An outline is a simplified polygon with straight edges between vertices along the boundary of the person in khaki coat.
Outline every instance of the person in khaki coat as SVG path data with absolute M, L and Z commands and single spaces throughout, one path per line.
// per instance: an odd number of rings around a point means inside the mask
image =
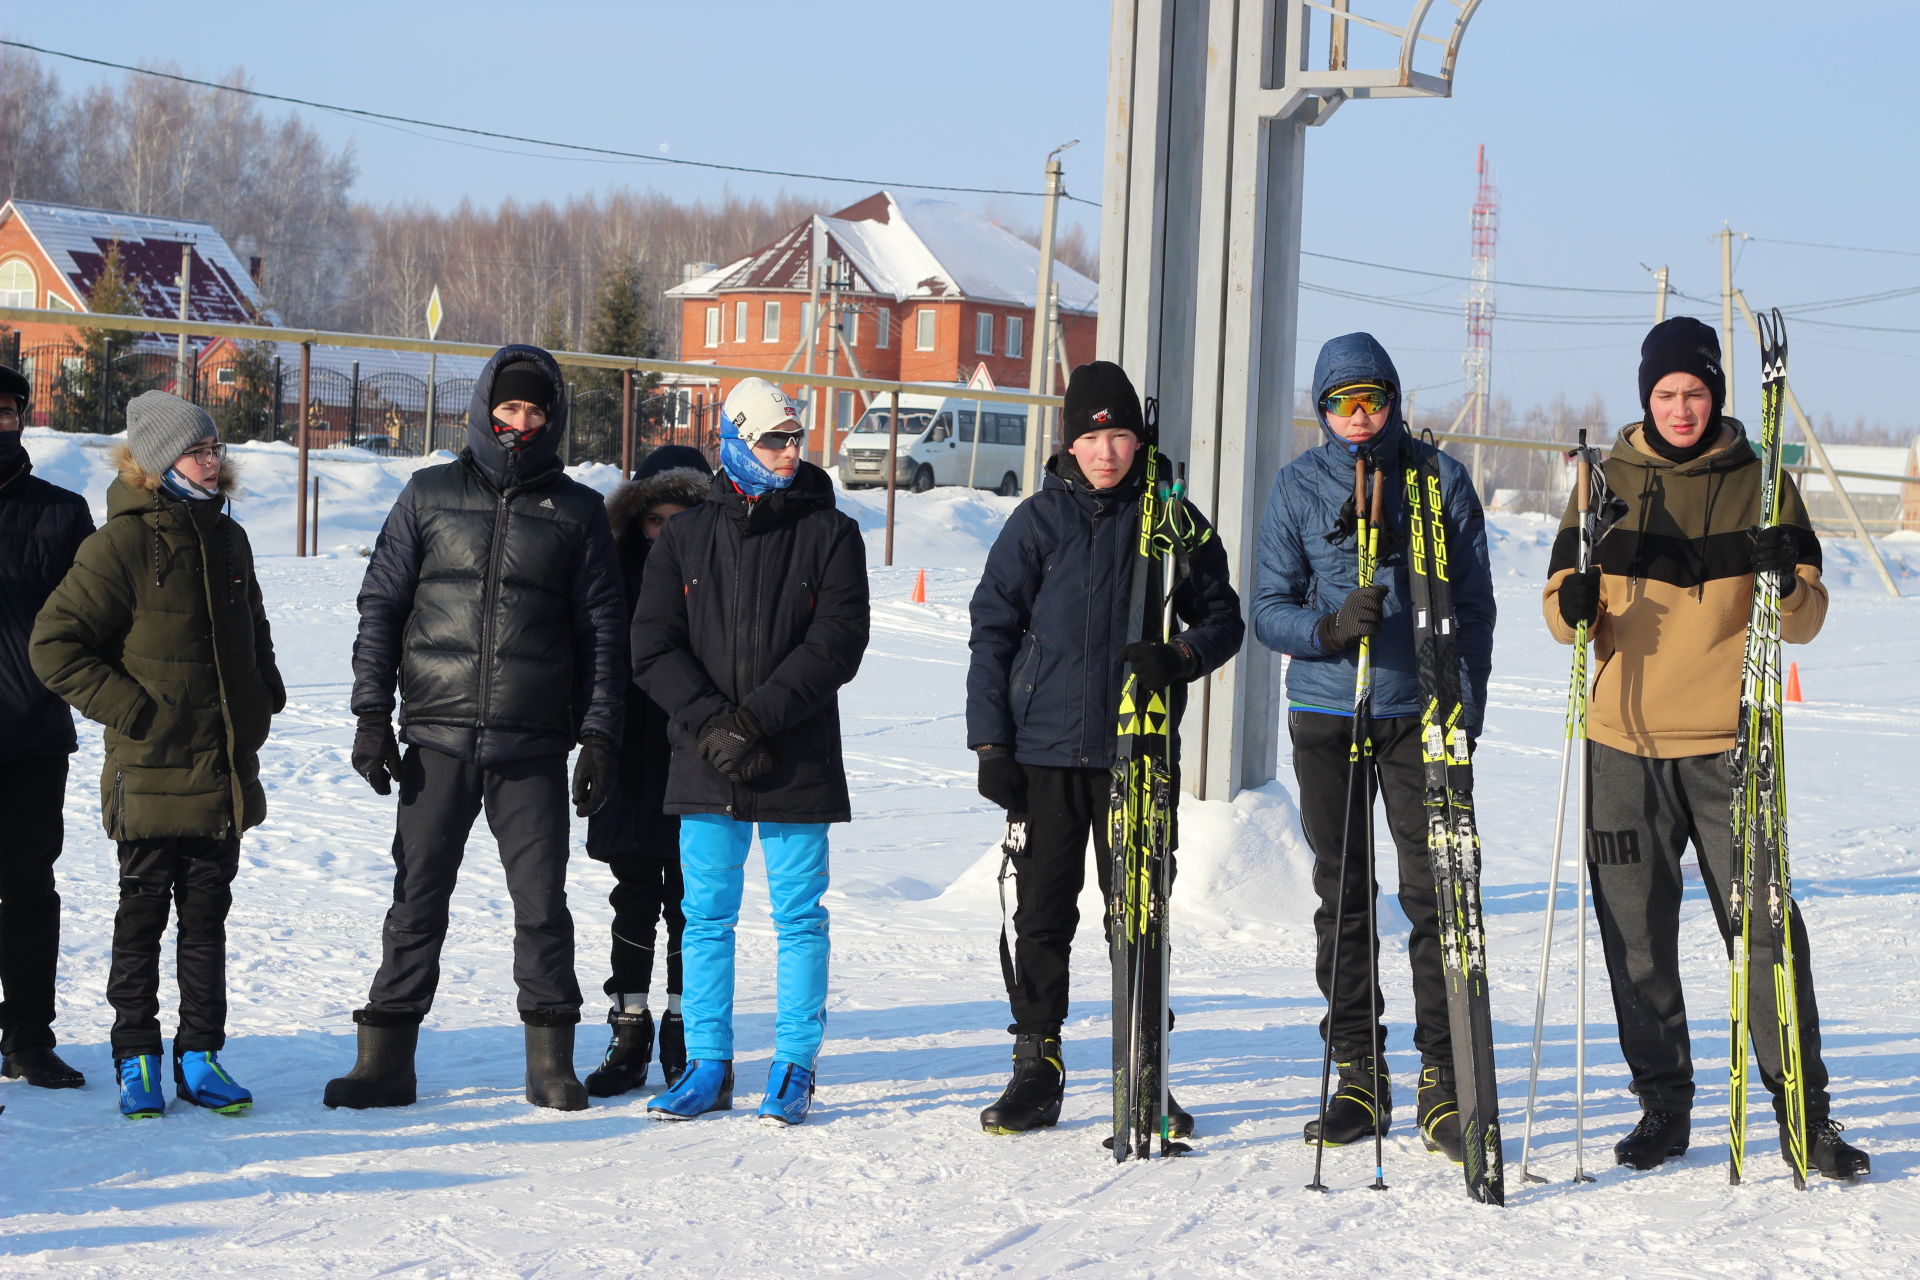
M 1645 1170 L 1688 1149 L 1694 1069 L 1677 957 L 1683 854 L 1692 845 L 1720 932 L 1731 948 L 1728 892 L 1737 874 L 1731 819 L 1731 751 L 1736 742 L 1745 641 L 1755 574 L 1772 574 L 1779 585 L 1782 639 L 1805 644 L 1819 633 L 1828 608 L 1820 545 L 1792 479 L 1781 475 L 1780 523 L 1761 528 L 1761 465 L 1741 423 L 1721 413 L 1726 393 L 1717 335 L 1699 320 L 1679 316 L 1655 326 L 1643 343 L 1638 387 L 1645 417 L 1621 431 L 1604 465 L 1605 478 L 1622 510 L 1594 547 L 1592 568 L 1577 571 L 1578 514 L 1570 502 L 1552 552 L 1542 608 L 1554 639 L 1569 644 L 1581 622 L 1590 624 L 1598 667 L 1589 705 L 1590 871 L 1622 1049 L 1643 1118 L 1615 1147 L 1616 1162 Z M 1831 1115 L 1807 931 L 1799 909 L 1789 901 L 1810 1164 L 1828 1177 L 1853 1178 L 1869 1172 L 1868 1156 L 1845 1141 Z M 1762 1079 L 1784 1116 L 1782 1068 L 1767 929 L 1753 932 L 1749 1018 Z
M 286 699 L 246 533 L 224 508 L 236 482 L 207 413 L 183 399 L 153 390 L 129 403 L 127 443 L 113 451 L 119 474 L 107 490 L 108 521 L 80 546 L 73 566 L 37 616 L 29 653 L 33 669 L 52 691 L 106 729 L 101 803 L 107 835 L 118 843 L 120 890 L 107 995 L 116 1013 L 110 1042 L 120 1077 L 122 1114 L 145 1119 L 165 1110 L 158 1076 L 162 1042 L 158 1011 L 160 944 L 172 908 L 177 912 L 180 1007 L 173 1056 L 177 1097 L 227 1114 L 247 1110 L 252 1097 L 217 1060 L 225 1041 L 225 928 L 242 832 L 264 820 L 266 809 L 256 756 Z

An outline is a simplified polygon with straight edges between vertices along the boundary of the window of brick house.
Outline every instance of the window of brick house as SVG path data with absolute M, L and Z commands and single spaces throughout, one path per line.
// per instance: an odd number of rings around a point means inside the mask
M 994 350 L 994 318 L 991 313 L 982 312 L 976 318 L 976 354 L 991 355 Z
M 891 312 L 883 307 L 876 311 L 876 335 L 875 346 L 880 349 L 887 349 L 890 345 Z
M 1005 356 L 1010 357 L 1018 357 L 1022 355 L 1024 334 L 1024 318 L 1016 316 L 1007 318 L 1006 330 Z
M 711 348 L 717 347 L 721 340 L 721 308 L 717 306 L 707 307 L 705 314 L 705 346 Z
M 737 343 L 743 343 L 747 341 L 748 322 L 748 303 L 743 300 L 735 302 L 734 330 L 733 340 Z
M 932 308 L 919 308 L 916 313 L 916 349 L 922 351 L 934 351 L 936 344 L 936 311 Z
M 36 276 L 25 260 L 16 258 L 0 265 L 0 306 L 28 308 L 38 308 Z
M 769 343 L 779 342 L 781 305 L 777 300 L 767 300 L 763 306 L 762 341 Z

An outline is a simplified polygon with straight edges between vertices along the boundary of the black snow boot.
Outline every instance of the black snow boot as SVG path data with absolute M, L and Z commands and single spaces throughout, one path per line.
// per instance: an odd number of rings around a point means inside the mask
M 1386 1066 L 1382 1064 L 1378 1073 L 1379 1094 L 1376 1099 L 1373 1059 L 1365 1053 L 1343 1053 L 1336 1047 L 1335 1056 L 1339 1076 L 1338 1087 L 1327 1104 L 1324 1131 L 1318 1118 L 1308 1121 L 1303 1130 L 1304 1140 L 1309 1144 L 1319 1143 L 1324 1132 L 1326 1146 L 1346 1145 L 1379 1134 L 1384 1136 L 1390 1130 L 1391 1090 Z
M 1461 1164 L 1464 1160 L 1463 1144 L 1455 1075 L 1452 1068 L 1428 1065 L 1422 1068 L 1417 1099 L 1417 1117 L 1423 1140 L 1428 1151 L 1441 1153 L 1454 1164 Z
M 415 1055 L 419 1030 L 419 1017 L 405 1014 L 388 1014 L 362 1009 L 353 1013 L 357 1034 L 357 1059 L 348 1074 L 329 1081 L 322 1096 L 325 1107 L 359 1109 L 413 1105 L 416 1099 Z
M 565 1111 L 587 1109 L 588 1091 L 577 1077 L 573 1063 L 575 1024 L 543 1025 L 530 1022 L 525 1025 L 526 1099 L 532 1105 Z
M 1843 1126 L 1828 1118 L 1809 1121 L 1807 1129 L 1807 1151 L 1809 1168 L 1830 1179 L 1851 1179 L 1867 1176 L 1871 1169 L 1869 1156 L 1840 1137 Z M 1780 1138 L 1783 1159 L 1792 1164 L 1787 1148 L 1787 1136 L 1783 1127 Z
M 1670 1157 L 1685 1153 L 1690 1143 L 1690 1112 L 1650 1110 L 1645 1112 L 1633 1130 L 1613 1147 L 1617 1163 L 1641 1170 L 1651 1169 Z
M 1064 1087 L 1063 1051 L 1058 1037 L 1029 1034 L 1016 1036 L 1012 1052 L 1013 1068 L 1011 1080 L 998 1100 L 982 1112 L 981 1122 L 984 1132 L 999 1135 L 1015 1134 L 1052 1126 L 1057 1123 L 1062 1106 Z
M 608 1022 L 614 1030 L 601 1065 L 586 1077 L 585 1086 L 589 1095 L 602 1098 L 618 1096 L 645 1084 L 654 1041 L 654 1022 L 651 1012 L 644 1009 L 636 1013 L 609 1011 Z
M 31 1086 L 50 1089 L 81 1088 L 85 1082 L 83 1073 L 65 1062 L 52 1047 L 20 1048 L 5 1056 L 0 1066 L 0 1076 L 9 1079 L 23 1078 Z
M 687 1064 L 687 1056 L 684 1021 L 679 1013 L 669 1010 L 660 1019 L 658 1031 L 658 1058 L 662 1071 L 663 1082 L 672 1085 L 684 1071 Z
M 1192 1115 L 1183 1109 L 1169 1090 L 1166 1096 L 1165 1118 L 1169 1122 L 1168 1133 L 1172 1139 L 1186 1139 L 1192 1137 L 1194 1130 L 1194 1121 Z

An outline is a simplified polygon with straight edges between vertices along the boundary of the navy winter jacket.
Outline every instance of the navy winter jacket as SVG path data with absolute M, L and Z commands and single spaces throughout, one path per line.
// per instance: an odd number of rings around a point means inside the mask
M 1350 521 L 1336 533 L 1354 488 L 1354 451 L 1329 429 L 1317 405 L 1328 390 L 1357 382 L 1377 381 L 1398 389 L 1399 377 L 1388 355 L 1369 334 L 1350 334 L 1327 343 L 1314 371 L 1314 401 L 1327 442 L 1295 459 L 1277 475 L 1260 527 L 1251 614 L 1256 635 L 1267 647 L 1292 656 L 1285 685 L 1294 708 L 1346 714 L 1352 712 L 1357 644 L 1331 654 L 1322 650 L 1316 631 L 1320 618 L 1337 610 L 1358 583 L 1355 543 Z M 1381 630 L 1372 643 L 1372 715 L 1385 717 L 1419 714 L 1420 698 L 1412 646 L 1404 464 L 1427 446 L 1409 437 L 1396 400 L 1387 428 L 1368 446 L 1369 466 L 1385 469 L 1384 525 L 1375 584 L 1388 587 Z M 1438 454 L 1468 734 L 1476 738 L 1482 730 L 1496 610 L 1488 563 L 1483 510 L 1465 468 L 1445 452 Z
M 837 705 L 837 691 L 857 674 L 869 638 L 870 612 L 864 548 L 856 521 L 835 509 L 832 480 L 818 467 L 803 461 L 792 485 L 749 502 L 722 470 L 715 474 L 706 502 L 669 520 L 648 555 L 632 629 L 634 679 L 668 715 L 672 755 L 664 808 L 673 814 L 721 813 L 737 820 L 807 823 L 851 820 Z M 738 706 L 762 729 L 776 767 L 751 783 L 733 784 L 697 754 L 697 737 L 710 719 Z
M 1041 490 L 1015 509 L 996 540 L 971 603 L 971 660 L 967 684 L 968 745 L 1009 744 L 1019 762 L 1038 766 L 1104 768 L 1112 764 L 1116 748 L 1114 729 L 1123 676 L 1121 652 L 1126 646 L 1141 481 L 1136 474 L 1110 490 L 1095 490 L 1057 457 L 1051 460 Z M 1219 668 L 1237 653 L 1245 634 L 1237 595 L 1230 584 L 1228 557 L 1218 538 L 1211 538 L 1191 557 L 1190 576 L 1174 593 L 1175 614 L 1187 629 L 1176 632 L 1197 657 L 1202 673 Z M 1184 689 L 1173 690 L 1175 723 L 1184 707 Z M 1190 508 L 1199 527 L 1209 527 L 1198 511 Z
M 567 415 L 559 368 L 547 351 L 511 345 L 494 355 L 476 381 L 469 411 L 468 445 L 455 462 L 416 471 L 397 500 L 379 536 L 357 600 L 361 621 L 353 652 L 355 715 L 391 713 L 399 682 L 401 739 L 484 767 L 568 751 L 588 734 L 621 741 L 627 680 L 626 623 L 620 572 L 603 498 L 564 474 L 557 454 Z M 492 432 L 489 400 L 496 371 L 514 360 L 541 364 L 557 389 L 547 427 L 516 454 L 503 449 Z
M 77 738 L 68 704 L 48 689 L 30 666 L 28 648 L 37 613 L 70 569 L 79 546 L 95 529 L 84 497 L 31 475 L 31 462 L 23 448 L 14 454 L 16 464 L 0 481 L 0 595 L 0 754 L 0 762 L 74 753 Z

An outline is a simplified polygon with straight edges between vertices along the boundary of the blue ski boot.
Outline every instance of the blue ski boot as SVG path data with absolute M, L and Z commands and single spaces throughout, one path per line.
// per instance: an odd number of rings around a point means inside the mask
M 764 1099 L 756 1112 L 761 1123 L 770 1127 L 786 1127 L 803 1123 L 808 1115 L 815 1087 L 814 1072 L 798 1064 L 776 1060 L 771 1065 Z
M 648 1108 L 649 1115 L 658 1120 L 677 1121 L 689 1120 L 707 1112 L 732 1109 L 734 1076 L 732 1061 L 714 1060 L 696 1060 L 688 1063 L 687 1067 L 668 1089 L 654 1098 Z
M 116 1068 L 120 1083 L 119 1107 L 122 1115 L 129 1119 L 148 1119 L 161 1117 L 166 1106 L 160 1083 L 160 1057 L 155 1053 L 116 1059 Z
M 218 1061 L 216 1051 L 190 1051 L 176 1054 L 174 1062 L 176 1094 L 181 1100 L 227 1115 L 240 1114 L 250 1110 L 253 1101 L 251 1093 L 237 1082 Z

